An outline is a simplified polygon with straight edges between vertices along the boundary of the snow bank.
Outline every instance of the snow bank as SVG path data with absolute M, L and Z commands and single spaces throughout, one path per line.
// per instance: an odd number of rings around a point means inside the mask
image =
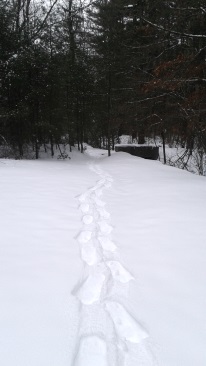
M 69 161 L 22 161 L 0 160 L 1 241 L 0 246 L 0 357 L 2 366 L 20 365 L 25 366 L 89 366 L 93 365 L 122 366 L 124 354 L 124 366 L 178 366 L 206 366 L 206 243 L 206 189 L 205 178 L 168 166 L 163 166 L 160 162 L 141 159 L 125 153 L 115 153 L 108 159 L 100 150 L 88 148 L 85 157 L 74 151 Z M 107 255 L 106 262 L 101 263 L 101 251 Z M 91 163 L 100 167 L 92 171 Z M 120 355 L 112 360 L 111 353 Z
M 131 156 L 125 153 L 117 153 L 108 160 L 104 160 L 102 165 L 114 178 L 112 188 L 105 193 L 105 197 L 114 227 L 113 235 L 122 255 L 123 262 L 138 281 L 131 281 L 130 302 L 130 308 L 134 315 L 143 321 L 156 345 L 160 365 L 169 366 L 179 365 L 183 366 L 206 365 L 206 352 L 205 348 L 206 340 L 206 264 L 206 183 L 205 178 L 171 167 L 163 165 L 159 162 L 154 162 Z

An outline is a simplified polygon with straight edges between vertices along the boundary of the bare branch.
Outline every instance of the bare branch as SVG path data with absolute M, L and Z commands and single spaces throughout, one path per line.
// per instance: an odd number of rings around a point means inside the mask
M 59 0 L 54 0 L 54 1 L 47 13 L 41 24 L 37 30 L 31 38 L 33 39 L 37 36 L 44 26 L 46 22 L 54 7 L 58 1 Z
M 155 23 L 151 22 L 143 17 L 142 16 L 143 21 L 144 21 L 148 24 L 149 24 L 154 27 L 162 31 L 167 32 L 169 33 L 178 35 L 182 37 L 183 36 L 191 38 L 201 38 L 206 39 L 206 35 L 202 35 L 190 34 L 182 32 L 175 31 L 170 29 L 168 29 L 162 26 Z

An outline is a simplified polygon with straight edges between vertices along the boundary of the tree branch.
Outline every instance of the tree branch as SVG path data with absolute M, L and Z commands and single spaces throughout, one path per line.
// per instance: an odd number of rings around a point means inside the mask
M 177 35 L 181 36 L 181 37 L 183 36 L 191 38 L 201 38 L 206 39 L 206 35 L 199 35 L 186 33 L 182 32 L 174 31 L 170 29 L 168 29 L 162 26 L 155 23 L 151 22 L 143 17 L 142 16 L 142 20 L 154 27 L 162 31 Z
M 54 1 L 47 13 L 41 24 L 37 30 L 31 38 L 32 39 L 33 39 L 37 36 L 44 26 L 46 22 L 54 7 L 58 1 L 59 0 L 54 0 Z

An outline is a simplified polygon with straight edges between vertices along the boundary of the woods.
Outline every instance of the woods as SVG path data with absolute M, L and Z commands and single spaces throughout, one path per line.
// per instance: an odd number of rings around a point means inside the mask
M 5 156 L 24 157 L 31 148 L 35 151 L 35 157 L 38 158 L 40 145 L 53 152 L 53 145 L 58 144 L 66 137 L 70 145 L 76 144 L 83 153 L 83 140 L 94 146 L 108 148 L 108 155 L 121 134 L 129 134 L 140 143 L 144 143 L 145 137 L 162 138 L 171 145 L 178 144 L 184 148 L 188 159 L 195 148 L 201 158 L 206 152 L 206 11 L 205 1 L 184 0 L 171 2 L 155 0 L 124 1 L 120 0 L 85 2 L 78 0 L 60 1 L 2 0 L 0 6 L 0 133 L 1 154 Z

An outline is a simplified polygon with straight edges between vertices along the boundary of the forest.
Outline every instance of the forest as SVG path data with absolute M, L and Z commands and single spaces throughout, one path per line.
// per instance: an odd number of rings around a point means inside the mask
M 27 158 L 30 150 L 34 151 L 36 160 L 42 147 L 54 154 L 54 146 L 66 142 L 71 148 L 75 143 L 83 153 L 83 141 L 93 146 L 108 149 L 108 156 L 122 134 L 127 134 L 140 144 L 144 144 L 147 137 L 154 140 L 159 139 L 171 146 L 179 145 L 184 149 L 184 159 L 188 160 L 195 150 L 200 160 L 205 159 L 206 149 L 206 5 L 204 0 L 176 0 L 172 1 L 156 0 L 97 0 L 93 1 L 75 0 L 1 0 L 0 5 L 0 151 L 1 157 Z

